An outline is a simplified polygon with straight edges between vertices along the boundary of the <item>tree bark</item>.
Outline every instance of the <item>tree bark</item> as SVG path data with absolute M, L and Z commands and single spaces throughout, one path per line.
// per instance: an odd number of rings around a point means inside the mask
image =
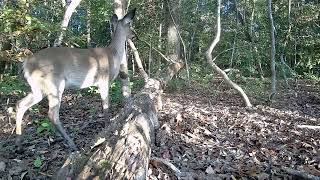
M 87 12 L 86 10 L 87 13 L 86 22 L 87 35 L 86 36 L 87 44 L 87 48 L 91 47 L 91 5 L 90 1 L 87 1 L 86 8 Z
M 68 4 L 64 15 L 64 16 L 63 20 L 62 20 L 60 28 L 61 28 L 58 38 L 56 39 L 54 43 L 54 47 L 56 47 L 60 46 L 64 37 L 66 29 L 67 29 L 69 22 L 73 13 L 78 5 L 80 4 L 81 0 L 72 0 L 69 6 Z
M 275 28 L 272 13 L 272 2 L 271 0 L 267 0 L 268 10 L 268 15 L 270 26 L 270 38 L 271 42 L 270 55 L 271 75 L 271 93 L 269 97 L 269 99 L 272 99 L 276 92 L 276 75 L 275 58 Z
M 227 83 L 229 85 L 233 88 L 238 91 L 244 100 L 247 107 L 251 107 L 252 105 L 249 100 L 249 99 L 245 93 L 240 86 L 239 86 L 231 80 L 229 79 L 228 75 L 215 64 L 215 59 L 212 59 L 212 52 L 214 48 L 220 40 L 221 32 L 221 25 L 220 14 L 221 4 L 221 0 L 218 0 L 217 15 L 217 30 L 216 35 L 214 39 L 210 45 L 208 49 L 205 53 L 205 56 L 208 62 L 212 67 L 215 72 L 222 76 L 222 77 Z
M 157 99 L 158 93 L 161 88 L 159 81 L 149 79 L 144 89 L 133 98 L 133 107 L 130 109 L 124 109 L 119 113 L 118 117 L 114 118 L 111 125 L 102 131 L 97 137 L 95 141 L 91 143 L 93 148 L 87 151 L 88 156 L 80 153 L 71 154 L 57 175 L 56 179 L 115 179 L 146 179 L 149 159 L 151 151 L 151 144 L 154 139 L 154 130 L 158 127 L 158 123 L 156 113 L 156 107 L 153 102 Z M 97 145 L 99 140 L 101 144 Z M 96 146 L 101 146 L 97 148 Z

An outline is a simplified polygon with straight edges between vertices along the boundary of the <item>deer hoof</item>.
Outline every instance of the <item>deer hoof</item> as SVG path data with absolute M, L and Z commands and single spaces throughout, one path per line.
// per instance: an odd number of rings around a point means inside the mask
M 16 143 L 15 141 L 16 147 L 17 145 L 16 151 L 18 154 L 22 154 L 24 151 L 23 147 L 22 146 L 22 139 L 21 135 L 18 135 L 16 138 Z

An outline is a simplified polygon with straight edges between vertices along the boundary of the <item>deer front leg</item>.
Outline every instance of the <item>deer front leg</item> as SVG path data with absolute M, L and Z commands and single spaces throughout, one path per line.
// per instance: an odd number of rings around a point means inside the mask
M 120 65 L 120 70 L 119 75 L 121 83 L 122 89 L 122 94 L 124 98 L 124 104 L 125 108 L 130 106 L 131 104 L 131 97 L 130 82 L 129 78 L 127 65 L 126 61 Z
M 107 117 L 109 120 L 109 90 L 110 84 L 109 79 L 105 79 L 101 81 L 100 81 L 98 85 L 99 90 L 102 101 L 103 112 L 106 118 Z

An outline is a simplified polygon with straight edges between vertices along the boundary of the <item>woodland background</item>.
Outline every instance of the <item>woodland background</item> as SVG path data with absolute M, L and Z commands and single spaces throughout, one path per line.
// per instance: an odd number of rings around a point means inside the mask
M 317 178 L 320 174 L 319 140 L 320 96 L 320 3 L 316 0 L 293 1 L 289 0 L 225 0 L 221 2 L 221 33 L 220 40 L 212 52 L 216 64 L 227 73 L 230 79 L 242 87 L 255 107 L 246 110 L 238 94 L 224 84 L 225 80 L 215 73 L 208 64 L 204 54 L 217 32 L 217 2 L 210 0 L 122 0 L 123 9 L 138 8 L 133 25 L 136 36 L 133 41 L 138 50 L 144 69 L 150 77 L 161 77 L 165 67 L 176 62 L 183 62 L 184 66 L 166 85 L 164 96 L 164 109 L 159 112 L 160 129 L 155 136 L 159 138 L 152 150 L 152 156 L 169 160 L 183 172 L 193 173 L 194 178 L 237 178 L 244 177 L 262 179 L 282 177 L 289 178 Z M 46 102 L 33 108 L 26 124 L 31 140 L 40 139 L 29 144 L 30 154 L 19 155 L 8 151 L 14 151 L 12 131 L 14 127 L 14 103 L 28 92 L 28 87 L 21 74 L 21 63 L 24 57 L 45 48 L 57 45 L 79 48 L 102 47 L 109 44 L 111 37 L 110 18 L 115 10 L 114 1 L 98 0 L 83 0 L 76 6 L 65 31 L 61 30 L 64 16 L 67 9 L 72 4 L 71 0 L 0 0 L 0 101 L 1 105 L 0 118 L 0 148 L 0 177 L 50 178 L 63 163 L 66 156 L 64 143 L 59 141 L 51 148 L 39 142 L 54 138 L 52 127 L 46 118 Z M 99 129 L 106 126 L 96 114 L 100 105 L 96 88 L 90 88 L 73 94 L 67 93 L 64 102 L 68 108 L 61 112 L 61 117 L 65 117 L 64 123 L 70 131 L 74 131 L 74 137 L 79 146 L 85 148 L 90 140 Z M 128 47 L 128 60 L 131 84 L 134 94 L 143 86 L 143 80 L 139 73 L 132 50 Z M 164 170 L 153 160 L 150 165 L 150 178 L 179 177 L 173 170 Z M 120 83 L 116 80 L 112 86 L 111 95 L 113 114 L 117 113 L 121 105 Z M 86 119 L 85 124 L 74 120 Z M 83 97 L 94 97 L 89 100 L 81 100 Z M 61 33 L 64 37 L 58 43 Z M 77 104 L 75 100 L 82 102 Z

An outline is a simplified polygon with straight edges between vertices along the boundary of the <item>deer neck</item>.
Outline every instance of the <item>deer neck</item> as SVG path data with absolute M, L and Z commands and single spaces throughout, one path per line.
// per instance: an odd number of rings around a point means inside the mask
M 121 33 L 117 31 L 116 31 L 112 40 L 110 44 L 110 46 L 111 50 L 118 60 L 122 61 L 125 56 L 125 48 L 126 36 L 122 35 L 122 33 Z

